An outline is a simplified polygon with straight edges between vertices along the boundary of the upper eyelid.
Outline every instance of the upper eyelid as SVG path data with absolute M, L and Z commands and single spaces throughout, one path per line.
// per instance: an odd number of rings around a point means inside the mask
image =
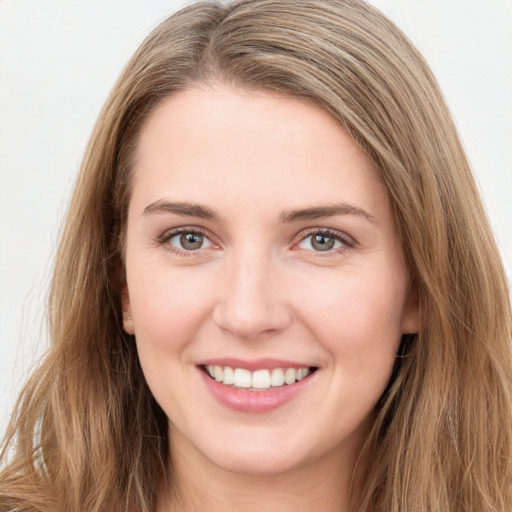
M 298 233 L 295 238 L 294 244 L 299 242 L 310 236 L 317 234 L 326 234 L 334 237 L 344 242 L 348 245 L 352 247 L 357 245 L 357 241 L 353 237 L 349 235 L 344 232 L 334 229 L 330 228 L 313 227 L 311 228 L 307 228 Z
M 158 237 L 158 241 L 164 241 L 168 240 L 174 236 L 178 235 L 182 233 L 198 233 L 206 237 L 212 242 L 213 235 L 209 231 L 199 227 L 195 226 L 182 226 L 180 227 L 172 228 L 165 231 Z
M 165 231 L 158 237 L 156 239 L 157 246 L 162 247 L 169 253 L 183 257 L 191 257 L 196 256 L 209 247 L 201 247 L 197 249 L 189 250 L 179 248 L 170 243 L 171 239 L 184 233 L 190 233 L 199 234 L 209 241 L 211 245 L 215 247 L 217 244 L 207 230 L 194 226 L 195 227 L 179 226 L 181 227 L 172 228 Z
M 292 238 L 291 245 L 293 246 L 310 236 L 317 234 L 327 234 L 340 240 L 350 247 L 354 247 L 358 245 L 357 241 L 351 236 L 343 232 L 336 229 L 316 226 L 303 229 Z M 219 245 L 216 236 L 207 229 L 197 226 L 190 225 L 186 226 L 181 226 L 165 230 L 157 239 L 161 243 L 169 241 L 172 237 L 184 232 L 189 233 L 199 233 L 208 239 L 212 244 Z

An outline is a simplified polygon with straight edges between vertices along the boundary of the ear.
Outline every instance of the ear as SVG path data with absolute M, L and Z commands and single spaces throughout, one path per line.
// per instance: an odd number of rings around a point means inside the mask
M 135 334 L 133 321 L 130 301 L 128 288 L 125 283 L 122 290 L 122 306 L 123 324 L 123 328 L 127 334 L 133 335 Z
M 415 334 L 421 331 L 424 324 L 420 310 L 420 303 L 417 291 L 415 290 L 410 290 L 406 302 L 402 319 L 402 334 Z

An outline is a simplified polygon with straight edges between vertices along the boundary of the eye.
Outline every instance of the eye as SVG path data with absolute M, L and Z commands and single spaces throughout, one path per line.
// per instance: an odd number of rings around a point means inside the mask
M 168 242 L 172 247 L 182 251 L 193 251 L 206 248 L 212 246 L 212 242 L 203 234 L 196 231 L 189 230 L 183 231 L 168 234 Z
M 352 247 L 353 245 L 349 239 L 339 234 L 326 231 L 318 231 L 309 234 L 299 242 L 298 247 L 301 249 L 309 250 L 317 252 L 324 252 L 335 251 L 344 247 L 345 246 Z

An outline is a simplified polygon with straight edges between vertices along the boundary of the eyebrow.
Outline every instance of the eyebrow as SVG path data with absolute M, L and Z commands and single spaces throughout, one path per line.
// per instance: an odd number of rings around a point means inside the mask
M 211 220 L 220 220 L 220 217 L 211 209 L 205 206 L 184 202 L 171 202 L 164 200 L 159 200 L 150 204 L 144 209 L 143 214 L 145 216 L 156 213 L 163 213 L 168 212 L 183 216 L 187 216 Z
M 283 223 L 297 222 L 297 221 L 321 219 L 341 215 L 354 215 L 364 218 L 373 224 L 377 224 L 377 221 L 375 217 L 363 209 L 354 205 L 347 203 L 340 203 L 335 205 L 307 208 L 288 211 L 281 214 L 281 219 Z
M 290 223 L 307 220 L 313 220 L 331 217 L 339 215 L 353 215 L 361 217 L 376 225 L 377 223 L 375 217 L 363 209 L 354 205 L 347 203 L 340 203 L 334 205 L 322 206 L 286 211 L 282 212 L 280 216 L 282 223 Z M 215 221 L 220 221 L 221 217 L 207 206 L 185 202 L 171 202 L 164 200 L 159 200 L 152 203 L 145 208 L 143 212 L 144 216 L 157 213 L 171 213 L 183 216 L 187 216 L 205 219 Z

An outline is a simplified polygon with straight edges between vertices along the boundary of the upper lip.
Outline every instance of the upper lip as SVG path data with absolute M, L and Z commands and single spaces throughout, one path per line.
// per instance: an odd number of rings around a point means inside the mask
M 252 371 L 263 369 L 288 368 L 308 368 L 313 366 L 312 364 L 281 359 L 267 358 L 263 358 L 247 360 L 236 358 L 209 358 L 200 361 L 196 364 L 199 366 L 216 366 L 236 368 L 246 369 Z

